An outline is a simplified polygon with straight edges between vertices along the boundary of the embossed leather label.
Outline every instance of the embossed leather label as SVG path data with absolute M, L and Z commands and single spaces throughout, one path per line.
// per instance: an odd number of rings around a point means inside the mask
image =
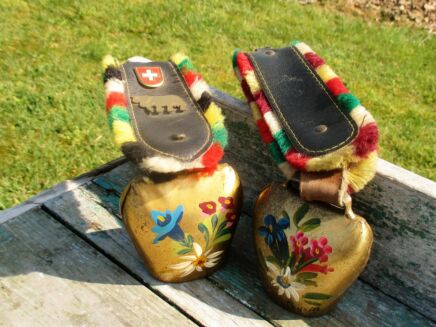
M 268 48 L 259 49 L 248 55 L 253 64 L 258 79 L 273 111 L 283 126 L 286 133 L 293 145 L 299 152 L 313 156 L 329 153 L 342 147 L 349 143 L 355 138 L 358 128 L 347 112 L 341 110 L 334 97 L 329 92 L 323 82 L 298 51 L 293 47 L 276 49 Z
M 122 67 L 123 80 L 126 81 L 127 97 L 129 101 L 129 109 L 132 120 L 133 128 L 138 139 L 142 141 L 148 148 L 158 154 L 170 156 L 183 161 L 191 161 L 202 155 L 209 147 L 212 141 L 211 130 L 198 105 L 193 98 L 183 78 L 175 65 L 171 62 L 151 62 L 147 63 L 137 62 L 125 62 Z

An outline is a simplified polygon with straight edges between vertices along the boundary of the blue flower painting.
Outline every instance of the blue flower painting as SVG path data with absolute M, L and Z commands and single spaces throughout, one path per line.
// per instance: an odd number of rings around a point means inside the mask
M 184 209 L 183 205 L 180 205 L 173 211 L 167 209 L 165 212 L 163 212 L 156 210 L 152 210 L 151 216 L 156 225 L 152 228 L 152 232 L 156 233 L 156 237 L 153 241 L 154 245 L 155 244 L 167 237 L 167 236 L 174 240 L 179 241 L 183 241 L 184 237 L 184 233 L 180 227 L 179 224 L 183 216 Z
M 281 218 L 277 221 L 275 217 L 269 214 L 264 217 L 264 226 L 259 227 L 258 231 L 260 235 L 264 237 L 266 242 L 270 248 L 273 253 L 277 258 L 281 262 L 286 262 L 289 256 L 288 244 L 284 230 L 290 227 L 290 222 L 289 217 L 285 216 Z
M 259 227 L 259 234 L 264 237 L 267 244 L 272 245 L 275 240 L 281 242 L 285 240 L 286 238 L 285 232 L 283 231 L 289 227 L 289 219 L 282 218 L 277 222 L 273 215 L 266 215 L 264 218 L 264 226 Z

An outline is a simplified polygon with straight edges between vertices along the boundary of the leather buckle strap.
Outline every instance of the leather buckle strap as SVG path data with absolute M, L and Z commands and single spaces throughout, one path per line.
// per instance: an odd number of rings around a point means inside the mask
M 186 83 L 174 63 L 170 62 L 132 62 L 128 61 L 122 65 L 122 77 L 126 84 L 126 96 L 128 100 L 128 108 L 131 118 L 134 132 L 138 140 L 148 148 L 151 153 L 172 157 L 182 161 L 191 161 L 201 156 L 210 147 L 212 140 L 211 130 L 199 106 L 194 100 Z
M 341 110 L 337 102 L 327 89 L 323 82 L 298 51 L 293 47 L 286 47 L 277 49 L 269 48 L 259 49 L 248 55 L 254 67 L 257 78 L 273 111 L 283 126 L 285 132 L 291 141 L 293 146 L 298 152 L 312 156 L 322 155 L 338 149 L 351 142 L 357 134 L 358 128 L 348 113 Z

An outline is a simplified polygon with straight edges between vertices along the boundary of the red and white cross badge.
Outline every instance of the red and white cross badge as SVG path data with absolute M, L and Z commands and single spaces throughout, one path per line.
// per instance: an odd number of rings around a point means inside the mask
M 164 81 L 164 79 L 162 71 L 160 67 L 145 66 L 135 67 L 135 72 L 138 79 L 141 84 L 147 87 L 154 88 L 158 87 L 162 85 Z

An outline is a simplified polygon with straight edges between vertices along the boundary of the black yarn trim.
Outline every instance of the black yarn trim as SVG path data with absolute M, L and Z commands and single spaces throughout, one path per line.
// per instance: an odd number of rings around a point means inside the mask
M 114 66 L 109 66 L 105 71 L 103 75 L 103 80 L 105 84 L 109 79 L 114 78 L 116 78 L 120 80 L 122 79 L 122 77 L 120 69 L 119 69 Z
M 212 101 L 212 98 L 210 94 L 206 91 L 204 92 L 203 92 L 200 98 L 197 102 L 201 109 L 204 111 L 209 107 Z

